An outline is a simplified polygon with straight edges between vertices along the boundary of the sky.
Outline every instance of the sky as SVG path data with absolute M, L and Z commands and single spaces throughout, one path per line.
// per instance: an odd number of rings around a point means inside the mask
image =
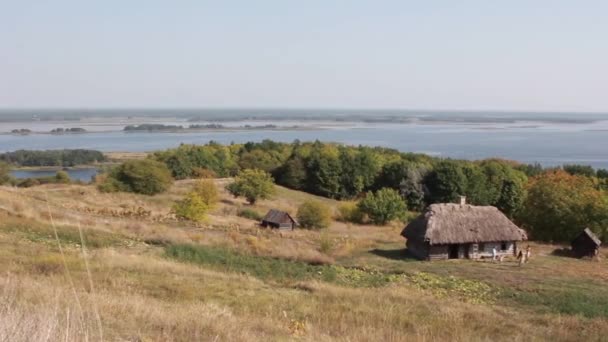
M 497 1 L 479 0 L 440 1 L 376 0 L 263 0 L 183 1 L 129 0 L 67 1 L 63 0 L 13 1 L 0 0 L 0 108 L 368 108 L 391 109 L 608 112 L 608 1 L 520 0 Z

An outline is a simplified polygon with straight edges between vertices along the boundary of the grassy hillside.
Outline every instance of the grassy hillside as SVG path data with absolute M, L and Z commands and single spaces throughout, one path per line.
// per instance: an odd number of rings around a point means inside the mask
M 399 224 L 385 227 L 351 225 L 335 222 L 325 231 L 276 232 L 258 228 L 254 221 L 236 215 L 244 207 L 263 214 L 269 207 L 292 211 L 311 195 L 281 188 L 275 198 L 252 206 L 221 191 L 222 200 L 205 224 L 195 225 L 172 220 L 169 206 L 190 188 L 191 181 L 178 182 L 169 193 L 154 197 L 125 194 L 101 194 L 92 186 L 52 185 L 24 189 L 0 188 L 0 306 L 0 340 L 25 341 L 62 340 L 132 340 L 155 341 L 212 340 L 266 341 L 270 340 L 345 341 L 504 340 L 603 340 L 608 332 L 608 263 L 579 260 L 551 255 L 556 246 L 533 244 L 533 260 L 522 268 L 510 260 L 501 264 L 470 261 L 420 262 L 405 258 Z M 335 208 L 339 202 L 323 199 L 327 206 Z M 228 180 L 216 180 L 220 189 Z

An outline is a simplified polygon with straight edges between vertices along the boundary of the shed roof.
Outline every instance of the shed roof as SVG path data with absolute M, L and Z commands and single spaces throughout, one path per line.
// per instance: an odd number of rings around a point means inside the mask
M 297 224 L 297 222 L 289 213 L 275 209 L 271 209 L 267 213 L 262 220 L 267 222 L 279 224 L 283 222 L 286 217 L 294 223 Z
M 589 237 L 597 246 L 599 246 L 601 245 L 601 241 L 589 228 L 585 228 L 577 237 L 575 240 L 579 238 L 581 235 L 585 235 Z
M 518 227 L 494 206 L 478 206 L 454 204 L 433 204 L 428 207 L 425 212 L 405 227 L 401 234 L 408 239 L 428 241 L 431 245 L 442 244 L 470 243 L 508 241 L 520 241 L 528 239 L 526 232 Z

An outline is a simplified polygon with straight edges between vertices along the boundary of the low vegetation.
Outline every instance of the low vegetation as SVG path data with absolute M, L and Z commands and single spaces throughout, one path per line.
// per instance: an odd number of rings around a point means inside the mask
M 267 199 L 275 193 L 274 181 L 271 175 L 261 170 L 253 169 L 245 169 L 238 174 L 233 182 L 226 187 L 228 191 L 236 197 L 244 197 L 250 204 L 254 204 L 258 199 Z
M 595 262 L 556 256 L 551 253 L 557 246 L 532 243 L 532 260 L 520 268 L 512 258 L 500 263 L 477 261 L 420 262 L 407 258 L 399 232 L 403 225 L 383 226 L 361 223 L 356 226 L 331 220 L 328 227 L 320 231 L 300 229 L 285 231 L 265 229 L 238 215 L 246 209 L 259 214 L 273 208 L 293 212 L 305 202 L 316 201 L 333 211 L 347 203 L 323 198 L 277 186 L 276 197 L 250 204 L 241 198 L 234 199 L 225 188 L 230 179 L 178 181 L 156 197 L 124 192 L 104 194 L 91 185 L 57 184 L 25 189 L 0 186 L 0 264 L 0 338 L 13 341 L 67 340 L 126 340 L 161 341 L 194 340 L 238 340 L 257 341 L 280 340 L 325 341 L 413 340 L 601 340 L 608 332 L 606 258 Z M 215 185 L 218 200 L 201 224 L 156 218 L 170 213 L 173 204 L 190 193 L 211 194 Z
M 397 191 L 389 188 L 384 188 L 374 192 L 368 193 L 365 198 L 358 203 L 357 207 L 361 214 L 366 215 L 371 222 L 378 225 L 384 225 L 393 220 L 403 218 L 407 210 L 407 207 Z
M 329 209 L 323 204 L 318 201 L 310 200 L 301 204 L 298 209 L 297 214 L 297 220 L 299 224 L 302 228 L 317 229 L 327 228 L 329 226 L 331 218 L 331 213 Z
M 261 221 L 264 216 L 255 210 L 248 208 L 243 208 L 239 210 L 238 209 L 237 215 L 251 220 L 257 221 Z
M 105 178 L 100 181 L 98 188 L 104 192 L 115 192 L 119 191 L 150 195 L 158 194 L 166 191 L 171 185 L 173 181 L 171 174 L 167 167 L 162 163 L 149 159 L 139 160 L 128 161 L 111 170 Z
M 103 162 L 107 161 L 105 156 L 101 152 L 93 150 L 77 149 L 67 150 L 49 150 L 43 151 L 25 150 L 21 150 L 10 152 L 0 154 L 0 160 L 15 166 L 40 167 L 71 167 L 81 165 L 85 165 Z

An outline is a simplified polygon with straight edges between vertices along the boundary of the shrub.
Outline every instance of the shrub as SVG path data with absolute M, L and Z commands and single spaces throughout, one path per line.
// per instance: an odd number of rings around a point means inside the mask
M 193 191 L 197 193 L 208 207 L 211 208 L 215 206 L 219 200 L 219 195 L 215 183 L 211 180 L 203 180 L 197 181 L 194 187 Z
M 202 222 L 205 218 L 209 207 L 204 200 L 196 191 L 191 191 L 193 192 L 188 193 L 185 198 L 176 202 L 173 207 L 173 211 L 178 218 L 198 222 Z
M 121 191 L 131 192 L 149 195 L 154 195 L 166 191 L 171 185 L 173 181 L 170 171 L 165 164 L 149 159 L 139 160 L 128 161 L 113 169 L 103 183 L 98 186 L 99 190 L 108 192 Z
M 238 216 L 257 221 L 260 221 L 263 217 L 263 215 L 254 210 L 248 208 L 244 208 L 244 209 L 239 210 L 237 214 Z
M 392 220 L 403 217 L 407 209 L 405 202 L 397 191 L 389 188 L 383 188 L 374 193 L 368 193 L 364 199 L 359 202 L 358 207 L 362 214 L 366 214 L 372 223 L 380 225 L 383 225 Z
M 336 219 L 342 222 L 362 223 L 363 219 L 363 215 L 355 202 L 344 202 L 339 205 L 337 209 L 338 209 L 338 214 L 336 215 Z
M 230 184 L 225 188 L 236 197 L 240 196 L 245 197 L 250 204 L 254 204 L 259 199 L 268 199 L 275 191 L 274 181 L 271 175 L 264 171 L 253 169 L 247 169 L 240 172 L 233 183 Z
M 67 172 L 63 171 L 58 171 L 55 176 L 55 180 L 59 183 L 70 183 L 71 180 Z
M 319 202 L 310 200 L 305 202 L 298 208 L 297 217 L 299 223 L 301 227 L 306 228 L 310 228 L 317 229 L 326 228 L 330 223 L 330 214 L 329 210 L 326 206 Z

